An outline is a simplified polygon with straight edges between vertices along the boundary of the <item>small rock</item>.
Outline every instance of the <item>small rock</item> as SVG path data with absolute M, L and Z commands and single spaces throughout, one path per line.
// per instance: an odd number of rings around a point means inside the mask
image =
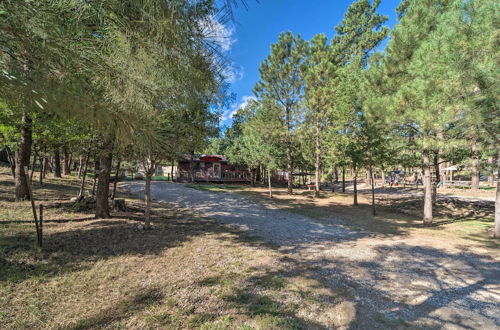
M 143 230 L 144 229 L 144 225 L 140 224 L 136 227 L 140 230 Z

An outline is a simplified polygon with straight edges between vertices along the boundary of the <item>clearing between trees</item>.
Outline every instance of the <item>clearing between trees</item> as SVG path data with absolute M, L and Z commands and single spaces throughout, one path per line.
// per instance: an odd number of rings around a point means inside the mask
M 49 179 L 38 194 L 46 206 L 44 251 L 36 250 L 29 202 L 15 202 L 12 198 L 13 183 L 5 169 L 1 174 L 0 199 L 1 270 L 0 325 L 4 328 L 106 328 L 125 327 L 138 328 L 269 329 L 312 328 L 405 328 L 448 325 L 489 328 L 497 326 L 499 262 L 496 242 L 478 239 L 483 230 L 480 221 L 444 225 L 438 230 L 401 226 L 400 232 L 389 226 L 372 231 L 337 212 L 328 218 L 306 216 L 279 208 L 279 190 L 273 205 L 265 204 L 249 190 L 244 194 L 195 190 L 180 184 L 153 182 L 152 230 L 137 229 L 143 218 L 143 204 L 132 196 L 119 195 L 126 198 L 127 210 L 115 214 L 112 219 L 94 220 L 90 211 L 74 211 L 67 200 L 79 188 L 76 178 Z M 142 183 L 124 183 L 132 192 L 143 189 Z M 394 223 L 412 220 L 393 215 Z M 462 239 L 458 226 L 467 232 Z M 281 231 L 274 231 L 272 226 L 281 226 Z

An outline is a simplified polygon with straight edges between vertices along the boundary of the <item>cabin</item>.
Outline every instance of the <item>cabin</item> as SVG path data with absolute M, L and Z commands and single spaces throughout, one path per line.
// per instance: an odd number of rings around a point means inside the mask
M 250 182 L 250 174 L 248 170 L 229 164 L 225 156 L 219 155 L 185 155 L 178 161 L 178 174 L 177 181 L 182 182 L 201 182 L 224 183 L 246 183 Z

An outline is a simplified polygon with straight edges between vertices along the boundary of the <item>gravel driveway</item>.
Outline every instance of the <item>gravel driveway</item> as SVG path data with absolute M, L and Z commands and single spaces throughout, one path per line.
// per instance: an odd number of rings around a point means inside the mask
M 169 202 L 229 225 L 234 226 L 275 245 L 294 261 L 293 265 L 312 270 L 310 276 L 325 283 L 331 288 L 348 290 L 356 315 L 356 321 L 350 328 L 388 328 L 397 324 L 404 326 L 410 323 L 426 328 L 473 329 L 500 329 L 500 254 L 491 255 L 468 251 L 467 247 L 446 247 L 433 237 L 426 239 L 398 235 L 386 236 L 375 233 L 353 231 L 340 219 L 333 218 L 323 221 L 257 204 L 235 193 L 199 191 L 175 183 L 155 182 L 152 187 L 154 199 Z M 131 183 L 126 187 L 132 194 L 140 194 L 143 190 L 143 183 Z

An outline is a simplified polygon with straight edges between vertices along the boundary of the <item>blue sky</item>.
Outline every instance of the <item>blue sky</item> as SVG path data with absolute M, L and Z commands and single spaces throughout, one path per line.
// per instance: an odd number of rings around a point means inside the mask
M 304 39 L 309 40 L 315 33 L 325 33 L 330 39 L 334 34 L 334 28 L 342 19 L 348 7 L 353 1 L 349 0 L 258 0 L 248 0 L 248 11 L 241 4 L 235 11 L 236 22 L 229 29 L 227 55 L 233 62 L 231 90 L 237 95 L 233 105 L 223 110 L 224 114 L 222 120 L 222 125 L 230 126 L 231 120 L 230 115 L 253 95 L 252 88 L 259 78 L 258 68 L 261 61 L 268 56 L 271 44 L 277 41 L 279 33 L 285 31 L 291 31 L 295 34 L 300 33 Z M 386 25 L 392 28 L 396 21 L 396 14 L 395 9 L 401 0 L 382 0 L 378 12 L 388 16 L 389 20 Z

